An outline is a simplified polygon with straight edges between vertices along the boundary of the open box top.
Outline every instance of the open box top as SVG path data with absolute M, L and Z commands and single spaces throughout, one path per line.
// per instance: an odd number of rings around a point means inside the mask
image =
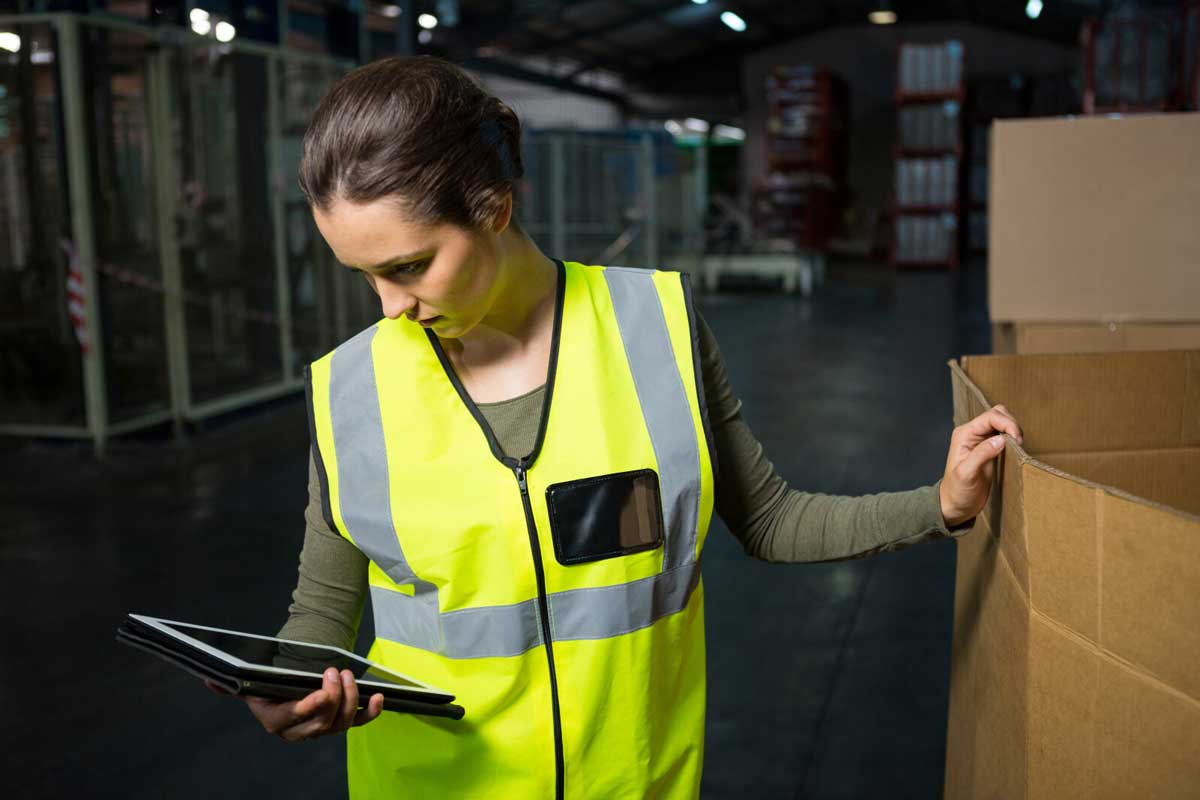
M 1008 439 L 989 501 L 974 532 L 959 540 L 946 788 L 947 797 L 1057 798 L 1062 797 L 1195 797 L 1200 777 L 1200 351 L 968 357 L 951 364 L 956 424 L 964 423 L 996 403 L 1003 403 L 1023 425 L 1025 448 Z

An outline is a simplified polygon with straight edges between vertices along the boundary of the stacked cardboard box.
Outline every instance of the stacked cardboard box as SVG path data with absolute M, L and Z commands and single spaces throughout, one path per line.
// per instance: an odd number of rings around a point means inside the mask
M 1024 448 L 1008 439 L 988 503 L 971 533 L 959 539 L 946 771 L 946 798 L 1058 799 L 1063 798 L 1189 798 L 1200 792 L 1200 350 L 966 357 L 951 364 L 955 421 L 962 424 L 996 403 L 1004 403 L 1023 424 Z
M 989 298 L 995 352 L 1051 352 L 1200 347 L 1200 145 L 1200 113 L 1033 120 L 998 120 L 993 127 L 990 163 Z

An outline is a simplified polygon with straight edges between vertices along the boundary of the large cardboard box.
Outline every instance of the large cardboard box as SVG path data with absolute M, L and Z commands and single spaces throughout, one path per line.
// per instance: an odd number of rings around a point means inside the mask
M 1200 798 L 1200 350 L 1130 353 L 965 357 L 951 366 L 956 424 L 965 422 L 997 403 L 1006 404 L 1023 426 L 1025 447 L 1007 441 L 990 498 L 973 532 L 959 539 L 945 792 L 948 798 L 1054 798 Z
M 990 162 L 988 294 L 996 352 L 1052 352 L 1200 347 L 1200 155 L 1200 113 L 997 121 L 993 127 Z

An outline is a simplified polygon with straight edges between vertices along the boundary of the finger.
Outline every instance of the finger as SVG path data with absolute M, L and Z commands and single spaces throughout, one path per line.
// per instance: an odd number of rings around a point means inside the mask
M 352 726 L 358 712 L 359 692 L 353 673 L 349 670 L 341 670 L 342 692 L 343 697 L 337 722 L 339 730 L 344 730 Z
M 343 700 L 343 687 L 341 676 L 337 670 L 331 667 L 324 672 L 323 690 L 328 694 L 328 704 L 322 707 L 322 711 L 319 717 L 326 727 L 332 727 L 337 721 Z
M 304 701 L 281 701 L 273 699 L 251 696 L 243 696 L 244 701 L 254 716 L 268 732 L 277 735 L 282 735 L 282 731 L 288 727 L 306 719 L 298 716 L 295 710 Z
M 1021 431 L 1015 420 L 994 409 L 991 409 L 981 414 L 966 424 L 966 439 L 962 444 L 973 449 L 976 445 L 997 432 L 1010 434 L 1018 443 L 1022 441 Z
M 1004 448 L 1004 435 L 996 435 L 986 439 L 972 449 L 970 453 L 959 465 L 960 475 L 968 484 L 976 481 L 985 464 L 996 458 Z
M 1002 404 L 998 404 L 992 408 L 1008 418 L 1016 429 L 1016 434 L 1013 434 L 1012 431 L 1006 430 L 1005 432 L 1012 436 L 1020 443 L 1023 439 L 1023 432 L 1016 418 L 1008 408 Z
M 383 710 L 384 696 L 378 693 L 371 696 L 366 706 L 357 712 L 352 723 L 353 726 L 361 726 L 373 720 L 379 716 Z
M 298 701 L 280 704 L 281 708 L 285 713 L 282 727 L 291 727 L 308 721 L 323 714 L 331 699 L 327 690 L 323 688 L 315 691 Z
M 204 682 L 206 687 L 216 694 L 227 696 L 231 694 L 230 692 L 223 687 L 210 680 L 205 680 Z
M 317 738 L 329 733 L 330 729 L 325 719 L 318 717 L 286 727 L 277 733 L 279 737 L 290 742 L 294 742 Z

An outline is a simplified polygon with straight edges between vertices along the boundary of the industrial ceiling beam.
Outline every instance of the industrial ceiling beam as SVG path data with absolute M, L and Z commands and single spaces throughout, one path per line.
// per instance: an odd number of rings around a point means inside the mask
M 568 79 L 551 75 L 516 64 L 497 59 L 471 56 L 459 61 L 463 67 L 485 73 L 519 80 L 560 90 L 592 97 L 614 103 L 624 113 L 631 111 L 628 97 L 622 94 L 579 83 Z

